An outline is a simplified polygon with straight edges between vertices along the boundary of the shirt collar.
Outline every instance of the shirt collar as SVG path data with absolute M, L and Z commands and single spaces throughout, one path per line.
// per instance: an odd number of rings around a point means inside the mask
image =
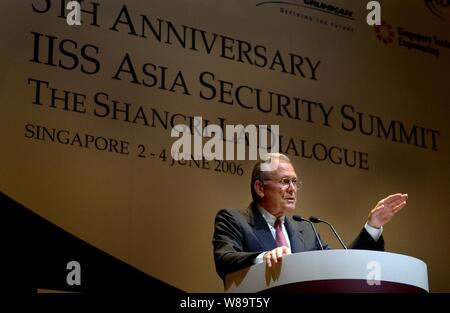
M 262 207 L 263 206 L 257 205 L 257 207 L 259 211 L 262 215 L 265 220 L 270 226 L 274 227 L 275 222 L 277 218 Z M 285 218 L 285 216 L 281 216 L 280 219 L 282 223 L 283 224 L 284 224 Z

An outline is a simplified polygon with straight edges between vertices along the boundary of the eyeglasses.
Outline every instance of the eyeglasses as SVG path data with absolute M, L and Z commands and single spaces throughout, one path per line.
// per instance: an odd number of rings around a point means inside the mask
M 284 188 L 288 188 L 292 182 L 293 187 L 297 190 L 299 190 L 302 184 L 302 182 L 297 180 L 297 178 L 293 178 L 283 177 L 285 178 L 277 179 L 263 179 L 272 181 L 277 182 Z

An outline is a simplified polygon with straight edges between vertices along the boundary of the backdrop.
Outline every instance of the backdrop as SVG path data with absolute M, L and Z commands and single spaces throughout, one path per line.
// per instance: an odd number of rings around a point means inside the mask
M 62 229 L 126 263 L 168 284 L 189 292 L 221 292 L 223 284 L 215 272 L 211 242 L 215 214 L 223 207 L 246 207 L 251 200 L 249 184 L 253 160 L 201 161 L 174 161 L 171 155 L 173 125 L 186 124 L 196 133 L 206 124 L 229 125 L 280 125 L 280 151 L 289 155 L 303 184 L 295 213 L 305 216 L 316 215 L 333 222 L 345 241 L 349 244 L 360 230 L 376 202 L 390 193 L 409 193 L 408 204 L 384 230 L 387 251 L 409 255 L 423 260 L 428 264 L 431 292 L 450 292 L 449 249 L 445 242 L 449 235 L 449 138 L 450 7 L 436 1 L 380 1 L 382 25 L 368 26 L 366 1 L 266 1 L 260 0 L 198 1 L 82 1 L 81 25 L 68 26 L 64 1 L 49 0 L 19 1 L 1 1 L 0 18 L 1 153 L 0 184 L 3 193 Z M 325 228 L 319 227 L 323 237 L 337 249 L 339 244 Z M 195 116 L 202 118 L 203 125 L 194 122 Z

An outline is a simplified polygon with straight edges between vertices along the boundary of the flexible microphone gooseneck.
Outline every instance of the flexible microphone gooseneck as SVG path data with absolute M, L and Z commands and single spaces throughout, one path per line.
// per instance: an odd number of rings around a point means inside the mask
M 317 240 L 322 251 L 323 250 L 324 250 L 322 243 L 320 239 L 313 223 L 309 220 L 302 217 L 298 215 L 293 215 L 292 217 L 295 221 L 302 222 L 308 222 L 311 226 L 313 230 Z
M 342 240 L 333 226 L 333 225 L 326 221 L 319 218 L 315 216 L 312 216 L 308 219 L 313 223 L 324 223 L 328 225 L 330 227 L 344 249 L 348 249 L 347 247 Z

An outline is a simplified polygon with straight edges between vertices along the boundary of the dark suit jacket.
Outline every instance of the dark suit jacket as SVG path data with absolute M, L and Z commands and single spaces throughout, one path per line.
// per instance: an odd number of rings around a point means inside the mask
M 223 280 L 227 274 L 253 265 L 254 259 L 261 253 L 276 248 L 276 244 L 272 234 L 265 220 L 255 205 L 251 204 L 247 209 L 223 209 L 216 214 L 213 241 L 216 271 Z M 284 225 L 289 236 L 292 253 L 315 250 L 319 250 L 320 248 L 310 224 L 305 222 L 299 222 L 295 221 L 290 217 L 286 216 Z M 355 249 L 377 250 L 384 251 L 384 240 L 382 236 L 376 243 L 364 228 L 349 248 Z M 328 245 L 321 240 L 325 249 L 329 249 Z

